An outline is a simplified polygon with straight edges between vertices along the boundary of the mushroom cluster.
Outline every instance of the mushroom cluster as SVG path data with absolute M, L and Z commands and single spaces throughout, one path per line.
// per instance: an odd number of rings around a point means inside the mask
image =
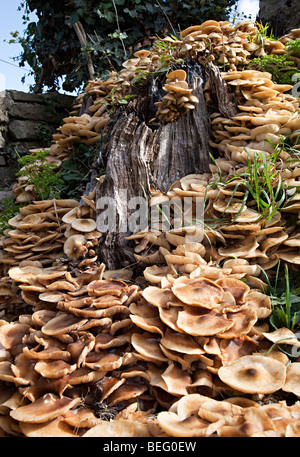
M 244 21 L 233 25 L 226 21 L 218 21 L 210 20 L 198 25 L 189 27 L 181 32 L 180 37 L 182 41 L 182 46 L 179 51 L 180 55 L 184 56 L 196 57 L 199 52 L 203 54 L 206 60 L 214 61 L 228 70 L 233 71 L 244 67 L 250 62 L 253 57 L 270 54 L 284 54 L 286 51 L 284 44 L 276 40 L 261 39 L 259 32 L 259 28 L 251 21 Z
M 17 204 L 28 204 L 28 203 L 36 200 L 37 196 L 36 196 L 34 184 L 29 182 L 30 181 L 29 176 L 27 171 L 23 176 L 18 176 L 16 183 L 13 185 L 12 190 L 13 195 Z M 52 165 L 59 168 L 62 162 L 65 157 L 60 157 L 56 155 L 49 152 L 49 154 L 44 158 L 43 163 L 48 165 Z M 40 148 L 38 149 L 29 149 L 28 153 L 35 157 L 37 152 L 49 151 L 49 148 Z M 36 160 L 34 166 L 35 170 L 39 165 L 42 165 L 40 161 Z M 26 167 L 23 167 L 19 170 L 21 174 Z
M 28 266 L 10 268 L 9 274 L 22 290 L 24 299 L 30 300 L 32 313 L 20 315 L 14 323 L 2 320 L 0 324 L 0 380 L 1 386 L 0 409 L 0 429 L 3 436 L 209 436 L 215 433 L 221 436 L 247 436 L 271 430 L 279 436 L 297 436 L 297 402 L 288 409 L 283 401 L 279 405 L 285 412 L 285 420 L 268 429 L 256 424 L 253 430 L 244 430 L 243 424 L 249 421 L 246 413 L 239 417 L 219 417 L 216 410 L 228 407 L 226 401 L 244 408 L 255 405 L 263 409 L 262 416 L 273 412 L 250 399 L 248 395 L 266 395 L 280 391 L 299 396 L 298 377 L 298 361 L 287 364 L 288 357 L 273 346 L 278 342 L 299 347 L 299 342 L 291 330 L 285 328 L 271 333 L 266 324 L 258 325 L 257 320 L 268 316 L 271 311 L 270 299 L 260 291 L 252 289 L 233 275 L 226 274 L 219 267 L 219 279 L 212 267 L 214 280 L 192 273 L 190 277 L 168 278 L 163 287 L 150 286 L 141 291 L 137 285 L 128 285 L 123 281 L 105 277 L 104 265 L 86 268 L 75 277 L 65 266 L 47 267 L 28 262 Z M 229 397 L 222 405 L 219 397 L 226 396 L 229 390 L 234 391 L 234 400 Z M 194 413 L 178 406 L 193 403 Z M 186 426 L 191 420 L 192 426 L 188 435 Z M 199 411 L 205 399 L 208 403 Z
M 94 200 L 95 189 L 87 195 L 82 195 L 81 200 L 81 204 L 73 208 L 63 216 L 62 221 L 67 224 L 67 228 L 65 231 L 64 253 L 69 259 L 78 260 L 85 258 L 96 259 L 97 257 L 97 247 L 101 239 L 102 235 L 97 229 L 96 222 L 96 208 Z
M 70 116 L 63 119 L 64 123 L 58 128 L 58 132 L 52 136 L 54 143 L 50 147 L 50 153 L 54 152 L 56 155 L 58 151 L 68 157 L 72 153 L 74 144 L 80 144 L 82 143 L 89 146 L 94 145 L 101 139 L 101 132 L 109 119 L 109 116 L 106 112 L 101 118 L 95 115 L 93 116 L 86 113 L 79 116 Z M 103 109 L 103 115 L 106 109 L 105 105 Z
M 258 319 L 268 317 L 271 312 L 270 298 L 262 292 L 251 288 L 233 275 L 227 274 L 221 269 L 211 267 L 211 276 L 208 267 L 206 276 L 200 269 L 187 276 L 181 276 L 176 279 L 168 275 L 161 287 L 149 286 L 142 291 L 142 301 L 130 306 L 133 314 L 131 318 L 137 326 L 143 329 L 144 333 L 136 338 L 132 336 L 132 345 L 143 359 L 155 365 L 155 376 L 151 375 L 150 384 L 155 385 L 175 396 L 188 394 L 194 391 L 215 397 L 227 389 L 218 377 L 218 371 L 222 365 L 226 366 L 243 355 L 250 354 L 259 350 L 262 329 L 256 326 Z M 142 340 L 149 342 L 142 346 Z M 272 345 L 266 345 L 266 350 Z M 208 279 L 209 276 L 216 279 Z
M 38 261 L 43 265 L 51 266 L 56 260 L 61 258 L 65 255 L 68 259 L 79 262 L 86 259 L 88 265 L 97 259 L 97 248 L 102 235 L 96 228 L 96 209 L 94 199 L 95 190 L 81 197 L 81 202 L 71 199 L 57 200 L 59 199 L 35 201 L 31 204 L 20 208 L 20 212 L 8 221 L 11 228 L 7 229 L 1 239 L 2 254 L 0 260 L 2 274 L 6 274 L 9 267 L 13 265 L 17 266 L 24 261 Z
M 187 113 L 190 110 L 194 109 L 199 100 L 196 96 L 192 94 L 192 90 L 186 81 L 186 72 L 181 69 L 177 69 L 166 75 L 166 81 L 163 88 L 167 93 L 162 99 L 161 101 L 153 103 L 158 107 L 154 120 L 158 120 L 163 123 L 173 122 L 180 116 Z
M 174 402 L 167 412 L 159 412 L 158 417 L 158 424 L 168 436 L 210 436 L 216 433 L 220 436 L 253 436 L 270 430 L 276 436 L 299 436 L 299 401 L 288 407 L 284 400 L 274 405 L 274 409 L 281 407 L 284 419 L 275 424 L 267 417 L 274 418 L 271 404 L 258 403 L 254 401 L 281 392 L 299 397 L 299 358 L 289 364 L 289 357 L 275 347 L 277 343 L 291 345 L 297 350 L 300 344 L 292 330 L 285 328 L 270 332 L 267 323 L 259 324 L 259 319 L 263 319 L 271 313 L 270 298 L 258 290 L 250 287 L 232 275 L 223 275 L 220 269 L 219 279 L 211 280 L 204 276 L 193 273 L 189 277 L 167 278 L 163 287 L 149 286 L 142 291 L 142 301 L 131 305 L 135 324 L 144 330 L 144 334 L 132 338 L 132 344 L 139 353 L 141 359 L 148 361 L 148 372 L 151 384 L 180 399 Z M 267 426 L 248 418 L 248 411 L 241 408 L 255 407 L 261 410 L 254 411 L 266 422 Z M 236 404 L 241 414 L 235 415 L 232 404 Z M 141 345 L 142 340 L 147 341 L 147 345 Z M 250 420 L 251 427 L 246 426 Z M 224 403 L 219 400 L 225 397 Z M 202 409 L 203 401 L 207 402 Z M 232 394 L 227 398 L 229 390 Z M 228 408 L 231 412 L 228 416 Z
M 1 392 L 0 429 L 10 436 L 79 436 L 95 425 L 102 423 L 113 417 L 122 410 L 129 408 L 120 416 L 128 420 L 143 405 L 143 411 L 136 416 L 147 416 L 147 410 L 152 411 L 156 401 L 148 392 L 147 377 L 144 364 L 135 358 L 131 348 L 131 340 L 134 325 L 130 317 L 129 306 L 139 298 L 139 287 L 109 277 L 105 278 L 104 265 L 86 268 L 76 276 L 63 265 L 44 268 L 33 263 L 25 267 L 14 267 L 9 270 L 9 274 L 22 290 L 22 297 L 31 304 L 33 312 L 21 315 L 13 322 L 2 320 L 0 324 L 0 344 L 1 350 L 0 373 Z
M 77 97 L 76 102 L 73 106 L 69 116 L 63 119 L 64 123 L 53 136 L 53 143 L 50 148 L 50 152 L 55 154 L 59 153 L 68 156 L 72 151 L 75 144 L 82 143 L 89 145 L 94 145 L 101 139 L 106 125 L 111 117 L 110 111 L 112 107 L 117 105 L 121 99 L 130 94 L 132 87 L 133 81 L 141 71 L 151 72 L 156 68 L 158 57 L 155 53 L 150 57 L 151 52 L 147 50 L 142 49 L 134 53 L 134 57 L 123 62 L 121 71 L 118 74 L 114 71 L 111 72 L 106 80 L 99 78 L 89 81 L 81 94 Z M 82 109 L 84 114 L 80 114 Z
M 102 138 L 113 107 L 130 94 L 141 73 L 147 75 L 163 68 L 165 50 L 176 59 L 198 57 L 207 61 L 214 60 L 228 70 L 221 75 L 238 102 L 238 113 L 230 118 L 216 111 L 210 116 L 214 138 L 210 143 L 220 157 L 212 164 L 210 173 L 189 175 L 180 179 L 165 193 L 153 190 L 150 206 L 176 202 L 168 219 L 159 210 L 158 225 L 127 238 L 134 243 L 136 260 L 144 266 L 145 289 L 131 282 L 131 270 L 105 271 L 105 266 L 98 263 L 97 248 L 102 236 L 96 229 L 95 193 L 82 196 L 81 203 L 74 200 L 34 201 L 9 221 L 10 227 L 1 238 L 0 319 L 0 436 L 87 436 L 238 436 L 300 436 L 299 342 L 295 333 L 287 328 L 272 331 L 266 321 L 272 311 L 270 298 L 264 293 L 266 284 L 261 278 L 261 270 L 270 270 L 281 260 L 297 268 L 300 263 L 299 198 L 298 192 L 300 171 L 296 155 L 281 149 L 275 164 L 269 161 L 284 137 L 289 136 L 294 152 L 299 148 L 299 101 L 287 93 L 292 87 L 274 83 L 269 73 L 243 69 L 252 57 L 270 53 L 280 55 L 286 53 L 285 42 L 299 36 L 298 30 L 279 40 L 259 40 L 259 29 L 250 20 L 233 26 L 228 22 L 207 21 L 180 32 L 180 41 L 166 36 L 164 48 L 155 42 L 152 51 L 140 50 L 124 63 L 119 73 L 111 72 L 107 80 L 97 79 L 88 83 L 69 116 L 54 136 L 47 161 L 59 165 L 68 157 L 77 143 L 92 145 Z M 242 174 L 256 158 L 261 155 L 263 162 L 278 171 L 288 197 L 282 210 L 265 219 L 244 186 Z M 164 89 L 167 93 L 158 104 L 157 120 L 171 123 L 198 103 L 186 81 L 186 72 L 181 68 L 167 74 Z M 19 204 L 32 199 L 35 190 L 20 178 L 13 191 Z M 182 213 L 175 210 L 187 196 L 192 200 L 186 224 L 182 224 Z M 281 345 L 296 351 L 292 362 Z M 203 202 L 199 225 L 192 222 L 198 219 L 199 200 Z M 207 101 L 210 88 L 206 86 Z
M 282 84 L 275 84 L 270 73 L 248 70 L 222 73 L 222 77 L 234 94 L 238 103 L 239 112 L 230 118 L 226 118 L 220 113 L 212 113 L 211 122 L 215 141 L 210 142 L 212 146 L 217 149 L 220 155 L 228 160 L 232 166 L 242 164 L 246 166 L 249 158 L 252 162 L 254 153 L 263 153 L 267 156 L 272 153 L 283 137 L 289 136 L 293 144 L 293 149 L 299 149 L 299 139 L 297 134 L 300 124 L 299 115 L 300 111 L 298 99 L 289 94 L 284 94 L 293 86 Z M 281 155 L 279 159 L 286 159 L 289 155 Z
M 204 208 L 200 216 L 206 225 L 193 223 L 191 227 L 176 224 L 176 217 L 183 218 L 177 211 L 166 221 L 178 229 L 165 229 L 163 219 L 159 230 L 143 231 L 132 235 L 127 239 L 135 241 L 135 257 L 141 264 L 154 266 L 146 269 L 146 276 L 156 270 L 158 276 L 168 273 L 180 274 L 187 273 L 211 260 L 218 262 L 225 261 L 233 255 L 265 270 L 273 268 L 281 259 L 295 266 L 299 265 L 299 222 L 289 223 L 299 212 L 299 197 L 300 177 L 297 155 L 299 147 L 300 109 L 298 99 L 286 93 L 292 86 L 273 83 L 271 74 L 250 70 L 226 72 L 221 75 L 234 93 L 239 109 L 237 114 L 228 118 L 220 113 L 213 113 L 210 118 L 214 138 L 211 142 L 211 146 L 216 149 L 219 156 L 210 166 L 211 173 L 186 176 L 174 183 L 166 194 L 155 192 L 150 202 L 152 207 L 179 199 L 177 206 L 181 208 L 185 198 L 190 197 L 193 201 L 190 213 L 190 221 L 196 220 L 197 202 L 202 199 Z M 286 202 L 283 209 L 273 214 L 271 218 L 263 217 L 255 199 L 249 193 L 243 174 L 255 173 L 251 167 L 255 160 L 259 167 L 255 172 L 263 173 L 266 167 L 272 168 L 274 179 L 273 185 L 278 184 L 280 178 L 286 196 Z M 280 145 L 287 135 L 292 145 L 292 149 L 288 151 Z M 193 243 L 186 243 L 187 234 L 193 235 Z
M 273 53 L 278 54 L 286 53 L 284 44 L 275 40 L 260 40 L 259 35 L 259 30 L 253 21 L 240 22 L 233 26 L 227 21 L 219 21 L 210 20 L 198 25 L 190 27 L 182 31 L 179 40 L 167 36 L 163 40 L 166 45 L 165 47 L 160 46 L 160 39 L 154 40 L 151 50 L 140 49 L 134 53 L 133 57 L 123 62 L 120 72 L 111 71 L 107 79 L 97 78 L 88 82 L 83 91 L 77 98 L 69 117 L 64 119 L 65 123 L 53 137 L 54 142 L 49 150 L 55 154 L 69 154 L 74 143 L 81 142 L 88 144 L 93 144 L 99 140 L 110 117 L 109 109 L 113 106 L 118 105 L 119 101 L 132 93 L 133 88 L 141 74 L 147 75 L 164 68 L 164 54 L 171 55 L 175 62 L 178 58 L 183 59 L 203 55 L 206 61 L 214 60 L 226 69 L 233 70 L 242 69 L 251 61 L 251 57 Z M 160 112 L 168 108 L 171 102 L 178 106 L 172 97 L 168 98 L 168 93 L 159 107 Z M 175 120 L 172 109 L 165 115 L 159 115 L 158 119 L 167 122 Z M 184 99 L 180 101 L 188 106 L 198 102 Z M 182 108 L 178 111 L 186 112 Z M 86 114 L 81 114 L 82 110 Z
M 76 116 L 83 106 L 87 99 L 89 99 L 89 110 L 93 118 L 102 118 L 103 114 L 108 112 L 108 110 L 111 106 L 130 93 L 131 86 L 140 71 L 151 72 L 156 68 L 158 59 L 157 54 L 145 49 L 140 49 L 134 53 L 133 57 L 123 62 L 121 70 L 117 73 L 114 71 L 110 72 L 109 77 L 105 80 L 98 78 L 89 81 L 82 92 L 77 98 L 73 110 L 70 114 Z
M 79 205 L 78 201 L 71 199 L 67 199 L 61 200 L 51 200 L 35 201 L 31 204 L 20 208 L 19 213 L 8 221 L 11 228 L 5 230 L 4 235 L 1 239 L 1 246 L 2 250 L 0 260 L 1 270 L 4 275 L 10 265 L 16 266 L 23 261 L 28 260 L 34 261 L 37 260 L 44 265 L 51 265 L 57 258 L 62 257 L 65 239 L 64 234 L 67 226 L 62 219 L 65 214 Z
M 158 423 L 167 436 L 176 437 L 207 437 L 211 436 L 226 437 L 299 437 L 300 415 L 300 403 L 296 402 L 292 405 L 288 405 L 284 402 L 262 405 L 257 401 L 245 397 L 235 396 L 222 400 L 217 400 L 201 394 L 190 394 L 181 398 L 167 411 L 160 412 L 157 417 Z M 257 364 L 256 369 L 262 373 L 266 369 L 266 377 L 274 375 L 277 366 L 279 372 L 282 372 L 282 367 L 275 364 L 271 370 L 268 362 L 256 358 Z M 245 370 L 247 366 L 246 360 L 244 366 Z
M 227 21 L 219 21 L 209 20 L 201 24 L 190 27 L 182 31 L 179 40 L 169 37 L 164 38 L 166 48 L 159 45 L 160 40 L 155 40 L 151 50 L 140 49 L 134 53 L 133 57 L 125 61 L 119 74 L 112 70 L 106 80 L 99 78 L 89 81 L 82 93 L 78 96 L 70 114 L 63 119 L 64 123 L 52 137 L 52 143 L 49 148 L 50 152 L 47 160 L 56 165 L 69 158 L 77 144 L 94 145 L 100 140 L 105 132 L 105 128 L 111 116 L 111 109 L 119 104 L 124 97 L 132 95 L 134 87 L 141 74 L 148 75 L 156 71 L 161 71 L 164 67 L 164 59 L 165 53 L 172 56 L 175 64 L 178 59 L 195 58 L 199 55 L 206 61 L 213 60 L 225 69 L 231 71 L 226 73 L 231 78 L 232 71 L 243 70 L 253 57 L 268 54 L 282 54 L 287 53 L 284 43 L 291 38 L 298 37 L 298 29 L 293 31 L 293 35 L 286 36 L 277 41 L 260 38 L 258 27 L 251 21 L 241 22 L 233 26 Z M 194 108 L 198 101 L 181 77 L 176 77 L 176 83 L 167 79 L 164 87 L 167 93 L 162 100 L 157 102 L 159 108 L 154 119 L 163 122 L 172 122 L 187 111 Z M 20 176 L 14 190 L 16 199 L 22 203 L 32 199 L 33 190 L 32 185 L 28 185 L 26 178 Z M 270 81 L 260 83 L 265 90 L 264 85 L 273 91 L 279 89 L 272 86 Z M 254 95 L 257 103 L 261 98 L 262 93 Z M 246 87 L 242 87 L 248 94 L 249 88 L 245 82 Z M 170 83 L 175 86 L 171 89 L 167 87 Z M 221 140 L 227 139 L 227 131 Z M 184 75 L 184 70 L 180 69 L 179 74 Z M 235 139 L 234 146 L 238 145 Z M 258 83 L 254 82 L 255 88 Z
M 261 273 L 275 267 L 280 259 L 287 261 L 295 266 L 299 263 L 299 226 L 296 221 L 293 225 L 285 223 L 299 213 L 299 195 L 292 196 L 281 212 L 277 211 L 270 217 L 262 217 L 251 197 L 245 199 L 246 191 L 243 180 L 237 175 L 226 183 L 221 182 L 217 184 L 208 173 L 201 175 L 189 175 L 175 182 L 165 196 L 153 197 L 153 204 L 171 202 L 176 200 L 177 204 L 166 221 L 175 228 L 163 227 L 163 219 L 161 223 L 161 229 L 137 232 L 127 238 L 129 242 L 136 243 L 133 247 L 136 260 L 145 267 L 144 276 L 151 284 L 161 284 L 161 279 L 169 274 L 175 276 L 188 274 L 200 267 L 205 272 L 207 266 L 221 262 L 224 269 L 246 275 L 246 279 L 263 290 L 266 285 L 259 277 Z M 190 224 L 179 226 L 176 218 L 183 216 L 175 210 L 180 206 L 180 200 L 192 198 Z M 198 223 L 193 222 L 200 202 L 203 211 Z M 231 166 L 227 163 L 227 170 Z

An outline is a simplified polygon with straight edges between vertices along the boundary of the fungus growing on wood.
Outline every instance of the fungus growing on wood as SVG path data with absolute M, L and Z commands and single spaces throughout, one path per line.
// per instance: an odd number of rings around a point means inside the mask
M 258 28 L 250 21 L 233 25 L 226 21 L 208 21 L 181 31 L 180 41 L 169 37 L 165 40 L 169 53 L 182 59 L 195 57 L 227 65 L 229 71 L 221 73 L 225 84 L 237 103 L 237 115 L 228 116 L 218 112 L 211 114 L 212 139 L 210 144 L 220 155 L 210 167 L 211 172 L 180 177 L 165 193 L 154 190 L 150 199 L 151 208 L 175 198 L 181 203 L 186 196 L 192 198 L 191 219 L 195 216 L 196 198 L 205 199 L 203 219 L 212 223 L 175 228 L 178 216 L 175 211 L 170 214 L 171 231 L 146 230 L 127 237 L 135 244 L 134 255 L 139 265 L 147 265 L 143 278 L 138 279 L 144 290 L 135 285 L 132 269 L 106 270 L 98 264 L 97 247 L 103 235 L 97 231 L 95 191 L 83 196 L 80 203 L 70 199 L 35 202 L 20 209 L 20 213 L 9 220 L 11 226 L 0 240 L 2 251 L 0 261 L 3 274 L 0 286 L 0 388 L 0 434 L 37 436 L 299 436 L 299 405 L 275 405 L 256 403 L 254 399 L 266 400 L 269 394 L 298 395 L 298 361 L 288 364 L 289 357 L 280 350 L 280 344 L 299 346 L 296 335 L 288 329 L 270 330 L 268 324 L 258 322 L 272 314 L 271 299 L 262 292 L 266 287 L 260 268 L 271 271 L 282 260 L 297 269 L 299 253 L 298 224 L 286 226 L 285 218 L 299 216 L 298 195 L 300 171 L 295 162 L 285 168 L 284 161 L 290 158 L 288 151 L 281 151 L 274 166 L 279 171 L 286 194 L 290 197 L 284 208 L 265 221 L 251 197 L 241 175 L 257 157 L 263 157 L 267 164 L 282 137 L 288 135 L 295 149 L 299 148 L 299 105 L 297 100 L 288 94 L 291 85 L 273 83 L 270 73 L 244 69 L 251 57 L 266 53 L 283 54 L 283 43 L 267 39 L 263 44 L 256 41 Z M 102 138 L 114 104 L 130 93 L 140 71 L 161 71 L 163 51 L 154 45 L 153 50 L 140 50 L 123 64 L 119 74 L 113 71 L 105 81 L 99 78 L 89 81 L 70 114 L 54 136 L 48 160 L 60 166 L 72 153 L 75 143 L 92 145 Z M 156 120 L 169 123 L 189 111 L 197 112 L 198 98 L 193 95 L 185 70 L 177 69 L 167 73 L 163 88 L 166 93 L 158 104 Z M 25 203 L 35 189 L 20 177 L 14 191 L 17 201 Z M 102 406 L 109 409 L 110 421 L 100 420 Z M 206 83 L 205 95 L 209 101 L 210 87 Z M 238 397 L 225 398 L 232 389 Z M 157 420 L 150 416 L 159 410 Z

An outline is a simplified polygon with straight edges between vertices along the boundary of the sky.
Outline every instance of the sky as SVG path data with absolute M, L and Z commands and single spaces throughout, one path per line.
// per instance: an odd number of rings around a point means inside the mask
M 18 11 L 18 7 L 22 1 L 19 0 L 0 0 L 1 11 L 0 20 L 0 91 L 8 89 L 20 90 L 24 92 L 29 92 L 29 86 L 34 83 L 34 78 L 31 76 L 26 79 L 25 84 L 22 84 L 21 80 L 24 75 L 29 73 L 23 68 L 18 67 L 18 62 L 14 61 L 12 57 L 16 57 L 21 54 L 22 47 L 17 44 L 11 44 L 7 43 L 11 38 L 10 32 L 18 30 L 21 36 L 26 28 L 23 24 L 22 15 L 22 11 Z M 10 63 L 5 63 L 2 61 L 8 62 Z
M 251 14 L 251 18 L 254 19 L 255 19 L 259 9 L 259 0 L 239 0 L 238 7 L 238 12 L 242 13 L 243 12 L 248 15 Z
M 1 11 L 0 20 L 0 91 L 12 89 L 29 93 L 30 87 L 34 82 L 34 77 L 29 75 L 30 67 L 18 67 L 18 62 L 13 59 L 21 54 L 22 48 L 20 44 L 9 44 L 8 42 L 11 37 L 10 32 L 18 31 L 22 36 L 26 27 L 23 23 L 22 17 L 23 12 L 17 10 L 22 0 L 0 0 Z M 238 12 L 247 14 L 247 15 L 251 14 L 253 19 L 255 19 L 258 9 L 259 0 L 239 0 L 238 8 Z M 27 75 L 24 85 L 21 80 L 24 75 Z M 35 20 L 35 16 L 33 13 L 31 20 Z M 59 92 L 63 93 L 63 89 Z

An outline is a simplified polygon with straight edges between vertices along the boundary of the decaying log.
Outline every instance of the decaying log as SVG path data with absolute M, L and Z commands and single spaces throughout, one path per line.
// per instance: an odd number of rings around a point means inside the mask
M 233 116 L 238 113 L 237 103 L 233 94 L 228 91 L 225 81 L 222 79 L 220 71 L 218 67 L 210 62 L 205 66 L 206 79 L 210 80 L 209 81 L 210 87 L 210 93 L 216 105 L 219 112 L 225 117 L 229 118 Z
M 211 149 L 209 144 L 210 132 L 209 112 L 204 99 L 203 88 L 205 83 L 203 70 L 200 65 L 186 66 L 187 79 L 199 101 L 195 109 L 180 117 L 173 123 L 154 125 L 145 123 L 145 113 L 141 113 L 138 109 L 123 113 L 117 120 L 110 134 L 105 153 L 107 157 L 106 174 L 105 179 L 97 187 L 96 194 L 98 226 L 103 219 L 103 203 L 104 197 L 113 202 L 116 218 L 114 227 L 110 226 L 101 249 L 100 255 L 109 269 L 116 269 L 135 262 L 132 250 L 124 238 L 132 233 L 127 223 L 135 208 L 129 208 L 128 203 L 134 198 L 139 197 L 150 198 L 151 188 L 166 192 L 175 181 L 187 175 L 208 172 L 209 168 Z M 229 99 L 227 94 L 222 94 L 227 88 L 223 84 L 216 94 L 220 105 L 225 104 L 229 114 L 233 104 L 228 104 Z M 210 78 L 220 80 L 220 74 L 216 67 L 205 72 Z M 149 97 L 157 97 L 153 90 Z M 147 103 L 151 102 L 148 95 Z M 143 106 L 142 101 L 138 106 Z

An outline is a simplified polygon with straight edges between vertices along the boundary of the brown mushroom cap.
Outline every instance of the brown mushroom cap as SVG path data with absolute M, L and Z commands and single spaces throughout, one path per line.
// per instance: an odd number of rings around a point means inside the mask
M 201 314 L 192 309 L 184 309 L 183 311 L 179 311 L 177 321 L 177 326 L 186 333 L 190 335 L 197 336 L 209 336 L 224 332 L 229 329 L 233 326 L 233 321 L 229 320 L 225 315 L 214 310 L 212 310 L 209 312 Z
M 10 412 L 11 417 L 19 421 L 29 423 L 39 423 L 46 422 L 55 418 L 63 414 L 70 409 L 78 405 L 82 401 L 78 397 L 73 399 L 66 397 L 62 397 L 60 398 L 53 394 L 48 393 L 34 402 L 29 404 L 25 406 L 22 406 Z
M 161 340 L 161 344 L 168 349 L 176 351 L 185 354 L 191 354 L 198 355 L 206 353 L 195 341 L 192 336 L 172 331 L 172 330 L 167 328 L 165 333 Z
M 77 235 L 72 235 L 68 237 L 64 244 L 64 252 L 69 258 L 78 259 L 84 256 L 88 251 L 87 247 L 85 246 L 86 244 L 86 240 L 84 236 L 79 234 L 75 234 Z
M 300 395 L 299 378 L 300 380 L 300 363 L 298 362 L 293 362 L 287 365 L 286 378 L 284 385 L 282 386 L 282 390 L 293 393 L 297 396 L 299 397 Z
M 275 392 L 284 386 L 286 375 L 286 369 L 285 365 L 277 360 L 258 355 L 251 355 L 242 357 L 225 366 L 222 366 L 218 371 L 218 375 L 223 382 L 233 388 L 241 392 L 256 394 L 255 393 L 261 394 Z
M 21 324 L 17 322 L 10 323 L 6 323 L 0 327 L 0 343 L 3 347 L 7 349 L 11 349 L 16 346 L 22 343 L 23 338 L 25 334 L 29 332 L 30 326 L 26 324 Z
M 214 422 L 218 420 L 224 420 L 225 425 L 235 425 L 242 418 L 243 414 L 243 408 L 240 406 L 232 404 L 226 401 L 217 401 L 212 399 L 205 402 L 201 405 L 199 409 L 198 414 L 201 418 L 210 422 Z
M 28 283 L 30 284 L 35 281 L 37 275 L 42 272 L 42 269 L 37 267 L 31 266 L 26 266 L 22 268 L 18 266 L 11 268 L 8 273 L 11 279 L 15 281 L 19 281 L 23 283 Z
M 162 378 L 166 386 L 165 390 L 169 393 L 176 396 L 187 395 L 188 393 L 187 389 L 191 383 L 191 378 L 189 374 L 185 371 L 181 370 L 175 363 L 169 361 L 169 366 L 161 375 Z
M 142 360 L 146 360 L 150 362 L 166 362 L 167 360 L 160 348 L 159 341 L 153 334 L 146 332 L 142 333 L 144 334 L 134 333 L 132 336 L 131 341 L 132 345 L 136 351 L 140 354 Z
M 91 232 L 96 230 L 97 226 L 95 220 L 91 219 L 80 218 L 73 220 L 71 223 L 72 228 L 79 231 L 80 232 Z
M 224 424 L 223 420 L 212 423 L 195 416 L 191 416 L 185 419 L 181 419 L 178 415 L 172 412 L 167 411 L 163 411 L 158 414 L 157 419 L 160 427 L 166 432 L 168 436 L 175 437 L 195 437 L 210 436 Z
M 116 438 L 123 437 L 134 437 L 132 438 L 141 437 L 150 437 L 151 435 L 147 424 L 141 422 L 137 420 L 118 419 L 114 421 L 101 421 L 101 423 L 96 425 L 81 436 L 84 437 L 112 437 Z
M 227 313 L 227 316 L 230 321 L 233 321 L 233 325 L 228 329 L 223 332 L 218 333 L 217 336 L 220 338 L 224 338 L 231 339 L 241 337 L 244 335 L 248 334 L 251 329 L 256 322 L 258 318 L 256 312 L 252 309 L 244 308 L 237 312 Z
M 166 77 L 168 79 L 173 79 L 179 81 L 185 81 L 187 75 L 185 71 L 181 69 L 177 69 L 167 74 Z
M 70 410 L 65 413 L 62 419 L 63 421 L 72 427 L 77 428 L 91 428 L 99 423 L 101 423 L 101 419 L 97 418 L 92 410 L 86 407 L 81 407 L 74 409 Z
M 226 291 L 230 292 L 233 296 L 235 300 L 237 305 L 241 304 L 245 302 L 245 298 L 250 290 L 249 286 L 238 279 L 228 277 L 224 277 L 216 281 L 216 285 L 217 284 L 222 287 L 222 288 L 226 293 Z
M 163 88 L 165 90 L 168 92 L 173 92 L 176 94 L 186 95 L 191 93 L 193 90 L 194 89 L 190 89 L 188 85 L 185 81 L 173 82 L 169 82 L 167 81 Z
M 243 419 L 239 421 L 233 425 L 225 425 L 221 427 L 218 431 L 218 435 L 222 437 L 228 437 L 232 436 L 239 437 L 243 437 L 264 436 L 264 433 L 269 433 L 274 431 L 274 427 L 273 422 L 267 414 L 260 408 L 250 406 L 243 410 Z
M 274 343 L 278 343 L 296 346 L 296 347 L 300 347 L 300 342 L 297 338 L 293 331 L 287 328 L 282 327 L 272 332 L 263 332 L 262 335 L 266 338 Z
M 124 292 L 125 292 L 126 287 L 126 283 L 122 281 L 113 279 L 106 279 L 104 280 L 96 280 L 89 283 L 87 287 L 87 290 L 89 294 L 94 296 L 97 297 L 108 294 L 112 295 L 119 296 Z
M 192 281 L 187 284 L 175 284 L 171 289 L 175 296 L 181 300 L 182 302 L 192 306 L 199 306 L 210 309 L 216 308 L 223 299 L 224 297 L 224 292 L 222 288 L 212 281 L 205 278 L 200 278 Z
M 20 429 L 25 436 L 30 438 L 39 437 L 37 438 L 48 437 L 59 438 L 66 437 L 70 438 L 79 436 L 64 420 L 63 418 L 57 418 L 50 421 L 39 424 L 35 424 L 24 422 L 19 422 Z
M 80 327 L 87 322 L 87 319 L 78 318 L 70 314 L 61 313 L 52 319 L 47 322 L 42 328 L 43 333 L 50 336 L 54 336 L 67 333 Z
M 147 301 L 153 305 L 158 307 L 167 308 L 171 305 L 176 306 L 182 306 L 185 304 L 179 300 L 170 289 L 166 288 L 161 288 L 153 286 L 149 286 L 142 291 L 142 295 Z
M 71 365 L 63 360 L 39 360 L 35 365 L 34 369 L 44 377 L 51 379 L 54 378 L 59 378 L 64 376 L 72 372 L 77 368 L 76 364 Z

